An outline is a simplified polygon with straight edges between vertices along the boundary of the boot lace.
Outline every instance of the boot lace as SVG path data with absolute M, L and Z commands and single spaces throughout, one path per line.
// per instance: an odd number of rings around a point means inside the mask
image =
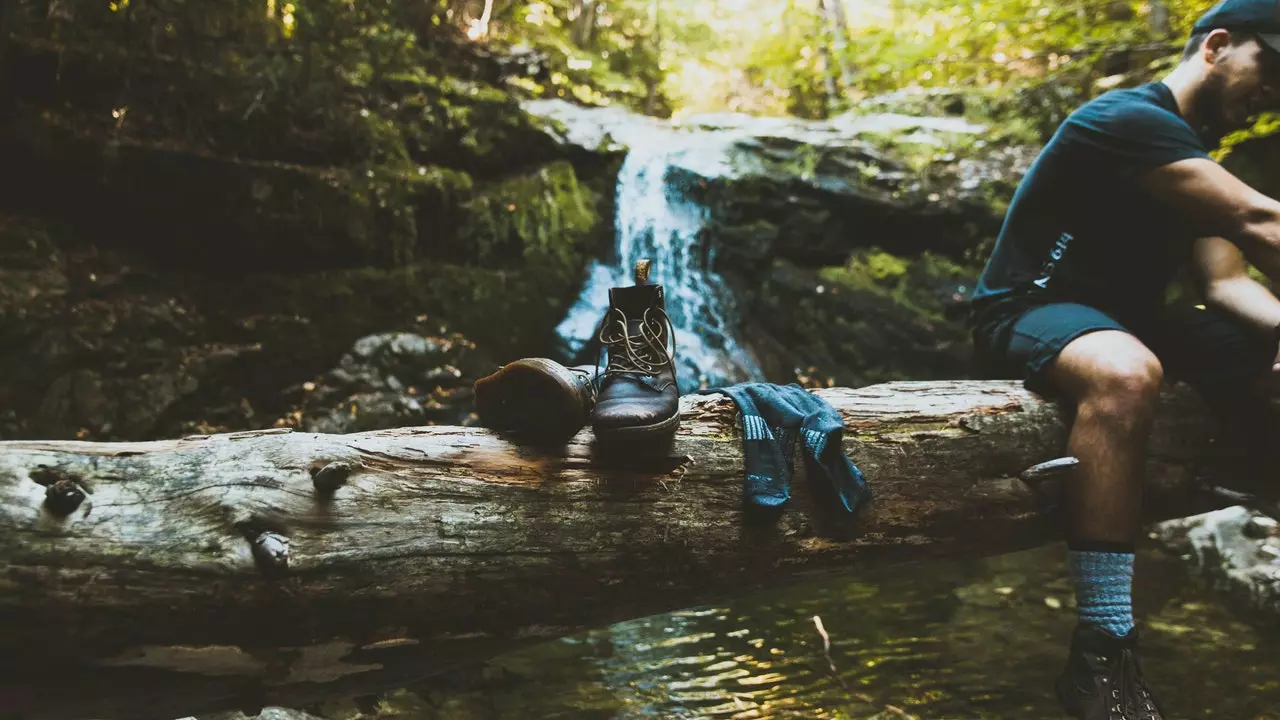
M 589 401 L 591 405 L 595 404 L 598 398 L 598 389 L 596 381 L 599 377 L 597 361 L 597 372 L 594 373 L 583 368 L 575 367 L 570 367 L 567 369 L 583 378 Z
M 1109 686 L 1108 695 L 1109 720 L 1161 720 L 1161 716 L 1155 700 L 1147 687 L 1143 676 L 1131 649 L 1123 647 L 1111 668 L 1110 674 L 1102 679 L 1103 683 Z M 1109 659 L 1105 656 L 1099 656 L 1099 662 L 1107 663 Z M 1135 708 L 1135 703 L 1143 706 Z
M 605 377 L 623 374 L 644 375 L 655 375 L 665 367 L 671 366 L 674 374 L 672 355 L 675 350 L 674 328 L 667 314 L 660 307 L 651 307 L 646 309 L 635 332 L 628 332 L 628 319 L 622 311 L 612 307 L 603 319 L 598 336 L 601 354 L 607 348 L 609 352 L 608 363 L 603 373 Z M 671 343 L 671 351 L 667 350 L 661 334 L 664 329 Z M 599 354 L 595 365 L 599 367 Z

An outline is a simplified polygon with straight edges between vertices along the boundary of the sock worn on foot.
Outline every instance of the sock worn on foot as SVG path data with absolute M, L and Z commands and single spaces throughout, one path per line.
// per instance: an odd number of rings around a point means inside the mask
M 1134 553 L 1114 550 L 1080 549 L 1074 547 L 1069 550 L 1069 563 L 1076 587 L 1077 613 L 1080 622 L 1101 628 L 1116 637 L 1124 637 L 1134 626 L 1131 601 Z

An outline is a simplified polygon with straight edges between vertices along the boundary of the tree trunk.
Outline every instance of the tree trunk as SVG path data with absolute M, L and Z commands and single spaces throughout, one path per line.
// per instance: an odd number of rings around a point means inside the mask
M 148 442 L 15 441 L 0 443 L 0 654 L 14 660 L 0 679 L 0 706 L 15 718 L 173 718 L 220 709 L 302 704 L 329 695 L 375 692 L 536 641 L 730 596 L 799 576 L 875 563 L 1011 552 L 1058 539 L 1051 511 L 1057 480 L 1028 485 L 1018 473 L 1064 452 L 1066 430 L 1057 408 L 1009 381 L 901 383 L 815 391 L 844 415 L 843 449 L 867 476 L 875 498 L 853 518 L 836 517 L 817 502 L 797 458 L 791 501 L 776 518 L 743 512 L 741 430 L 733 403 L 720 395 L 683 397 L 681 428 L 670 447 L 631 457 L 604 454 L 585 430 L 562 448 L 546 451 L 515 445 L 484 429 L 427 426 L 336 436 L 271 430 Z M 1193 474 L 1230 477 L 1245 461 L 1218 441 L 1189 394 L 1164 395 L 1150 447 L 1147 519 L 1185 516 L 1224 504 L 1190 491 Z
M 597 14 L 597 0 L 575 0 L 574 4 L 571 31 L 571 40 L 578 48 L 587 48 L 593 43 L 595 35 L 595 29 Z
M 839 67 L 832 52 L 830 43 L 823 38 L 818 44 L 823 60 L 823 77 L 826 99 L 826 108 L 828 112 L 838 107 L 839 103 L 840 93 L 836 78 L 839 71 Z M 824 18 L 826 14 L 824 0 L 818 0 L 818 11 Z
M 489 25 L 493 9 L 493 0 L 484 0 L 483 10 L 480 18 L 476 21 L 474 26 L 476 33 L 472 39 L 487 39 L 489 32 Z
M 0 0 L 0 109 L 4 109 L 9 101 L 7 82 L 8 72 L 7 54 L 10 34 L 13 24 L 13 18 L 16 13 L 15 7 L 17 0 Z
M 854 88 L 856 80 L 856 74 L 851 60 L 848 55 L 848 45 L 849 39 L 847 23 L 844 9 L 843 0 L 823 0 L 828 23 L 831 29 L 835 55 L 839 64 L 841 75 L 841 84 L 844 91 L 848 92 Z
M 651 39 L 654 49 L 654 57 L 657 64 L 656 75 L 647 81 L 647 94 L 645 108 L 645 115 L 653 115 L 656 110 L 656 105 L 661 79 L 664 75 L 662 68 L 662 37 L 660 7 L 660 0 L 651 0 L 650 11 L 652 32 Z
M 1151 0 L 1149 7 L 1149 12 L 1151 36 L 1154 41 L 1167 41 L 1172 34 L 1171 15 L 1168 3 L 1164 0 Z

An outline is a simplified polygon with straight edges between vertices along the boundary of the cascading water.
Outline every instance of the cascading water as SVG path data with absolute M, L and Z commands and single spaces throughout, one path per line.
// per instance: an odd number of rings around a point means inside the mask
M 730 294 L 722 279 L 709 269 L 714 260 L 714 248 L 707 247 L 703 231 L 708 221 L 707 210 L 668 181 L 668 172 L 678 154 L 708 150 L 696 135 L 680 137 L 662 132 L 632 145 L 619 174 L 616 192 L 616 249 L 614 263 L 592 262 L 583 292 L 556 330 L 569 356 L 577 356 L 592 343 L 600 321 L 608 306 L 608 288 L 633 285 L 633 267 L 638 259 L 652 260 L 649 282 L 664 285 L 666 309 L 674 327 L 678 379 L 682 394 L 703 387 L 716 387 L 741 381 L 762 379 L 760 371 L 749 353 L 735 339 L 737 319 Z

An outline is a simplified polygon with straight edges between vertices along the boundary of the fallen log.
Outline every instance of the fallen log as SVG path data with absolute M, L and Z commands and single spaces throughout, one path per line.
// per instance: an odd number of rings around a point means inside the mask
M 1059 480 L 1019 479 L 1024 469 L 1064 454 L 1066 430 L 1059 407 L 1008 381 L 908 382 L 818 390 L 845 418 L 844 449 L 866 474 L 875 498 L 853 518 L 836 518 L 817 503 L 797 458 L 792 500 L 778 517 L 758 517 L 743 510 L 741 433 L 733 403 L 719 395 L 682 397 L 682 427 L 669 448 L 636 457 L 604 454 L 585 430 L 563 447 L 548 452 L 514 444 L 484 429 L 424 426 L 338 436 L 269 430 L 149 442 L 14 441 L 0 444 L 0 657 L 21 659 L 0 678 L 0 715 L 24 718 L 174 718 L 218 709 L 300 705 L 324 696 L 374 692 L 540 640 L 737 594 L 797 576 L 877 563 L 1010 552 L 1058 539 L 1052 509 Z M 1192 491 L 1192 479 L 1203 474 L 1222 485 L 1243 460 L 1214 441 L 1214 431 L 1192 394 L 1172 390 L 1163 395 L 1148 459 L 1147 519 L 1178 517 L 1220 506 Z

